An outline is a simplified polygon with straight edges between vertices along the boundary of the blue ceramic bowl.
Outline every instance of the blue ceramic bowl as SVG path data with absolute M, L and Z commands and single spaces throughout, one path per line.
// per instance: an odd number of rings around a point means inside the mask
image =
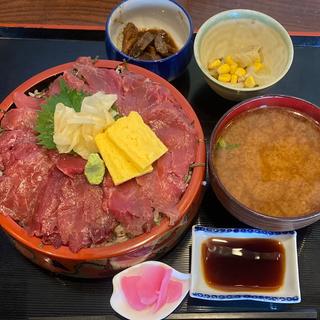
M 174 1 L 170 0 L 126 0 L 114 8 L 107 20 L 106 25 L 106 51 L 108 59 L 130 62 L 150 70 L 166 79 L 170 81 L 176 78 L 184 72 L 192 56 L 193 45 L 192 41 L 193 31 L 192 21 L 190 16 L 184 8 Z M 142 60 L 133 58 L 125 54 L 121 51 L 122 43 L 123 29 L 128 22 L 134 23 L 138 29 L 162 29 L 168 32 L 175 42 L 179 49 L 177 53 L 162 59 L 151 61 Z

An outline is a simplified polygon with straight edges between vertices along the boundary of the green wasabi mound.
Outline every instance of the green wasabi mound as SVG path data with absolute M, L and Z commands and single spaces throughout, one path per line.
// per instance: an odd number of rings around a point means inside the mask
M 94 153 L 90 154 L 86 164 L 85 167 L 84 173 L 89 183 L 93 185 L 99 185 L 103 180 L 105 173 L 105 164 L 103 160 L 100 157 L 98 153 Z

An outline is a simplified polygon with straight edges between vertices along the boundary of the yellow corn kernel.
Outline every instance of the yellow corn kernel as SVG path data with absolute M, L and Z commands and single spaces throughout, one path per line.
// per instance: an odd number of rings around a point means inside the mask
M 228 55 L 225 59 L 225 63 L 229 64 L 231 66 L 234 62 L 234 61 L 231 55 Z
M 230 72 L 230 66 L 227 64 L 223 64 L 217 69 L 219 75 L 220 74 L 226 74 Z
M 234 74 L 238 66 L 238 64 L 234 62 L 234 64 L 233 62 L 230 66 L 230 73 L 233 74 Z
M 246 88 L 253 88 L 256 84 L 254 79 L 253 76 L 249 76 L 245 81 L 244 84 Z
M 255 62 L 260 63 L 261 63 L 261 59 L 260 56 L 256 58 Z
M 263 64 L 259 62 L 255 62 L 253 65 L 254 69 L 256 72 L 262 69 L 263 68 Z
M 208 63 L 208 69 L 210 70 L 218 68 L 222 63 L 220 59 L 216 59 Z
M 234 74 L 232 74 L 231 77 L 230 83 L 235 84 L 236 84 L 238 80 L 238 76 Z
M 242 76 L 246 75 L 246 70 L 244 68 L 240 67 L 238 67 L 237 69 L 236 67 L 235 73 L 238 77 L 242 77 Z
M 227 73 L 223 73 L 225 74 L 220 74 L 218 78 L 219 81 L 224 82 L 230 82 L 231 78 L 231 74 Z

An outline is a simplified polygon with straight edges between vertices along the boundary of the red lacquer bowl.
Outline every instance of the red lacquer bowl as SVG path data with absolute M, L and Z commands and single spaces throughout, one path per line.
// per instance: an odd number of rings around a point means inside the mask
M 316 211 L 304 216 L 290 217 L 279 217 L 269 216 L 255 211 L 247 207 L 230 194 L 220 180 L 213 163 L 212 159 L 214 148 L 220 136 L 222 131 L 234 118 L 242 113 L 262 106 L 267 107 L 290 108 L 308 116 L 320 123 L 320 108 L 309 102 L 296 97 L 276 95 L 268 95 L 250 99 L 236 105 L 223 115 L 213 130 L 210 141 L 210 147 L 209 168 L 211 185 L 217 197 L 226 209 L 233 215 L 241 221 L 253 227 L 275 231 L 288 231 L 302 228 L 315 222 L 320 219 L 320 212 Z
M 107 277 L 125 268 L 150 259 L 155 259 L 172 249 L 182 235 L 190 225 L 197 213 L 202 198 L 203 190 L 202 182 L 205 175 L 205 167 L 195 167 L 188 187 L 178 204 L 179 217 L 175 225 L 169 225 L 168 220 L 164 219 L 159 226 L 155 226 L 151 231 L 122 243 L 108 246 L 82 249 L 77 253 L 72 253 L 68 247 L 63 246 L 57 249 L 50 245 L 43 245 L 39 238 L 29 236 L 26 231 L 10 218 L 0 214 L 0 225 L 10 237 L 18 250 L 29 259 L 40 266 L 53 272 L 76 277 L 92 278 Z M 135 73 L 141 74 L 147 77 L 169 89 L 188 117 L 194 124 L 198 140 L 195 162 L 200 163 L 205 163 L 206 154 L 203 132 L 199 121 L 191 106 L 181 93 L 168 82 L 156 74 L 137 66 L 128 64 L 128 69 Z M 13 92 L 27 92 L 41 86 L 53 77 L 72 67 L 73 63 L 67 63 L 44 71 L 31 78 L 22 84 L 7 96 L 1 104 L 0 109 L 7 110 L 13 105 Z M 119 61 L 98 60 L 96 66 L 102 68 L 115 68 L 119 65 Z

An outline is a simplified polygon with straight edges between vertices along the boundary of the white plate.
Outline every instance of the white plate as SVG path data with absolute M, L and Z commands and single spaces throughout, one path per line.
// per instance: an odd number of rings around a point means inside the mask
M 299 303 L 301 300 L 299 282 L 297 254 L 296 235 L 296 231 L 280 232 L 276 232 L 253 229 L 212 228 L 199 226 L 193 226 L 192 233 L 192 252 L 191 273 L 192 277 L 191 281 L 190 296 L 196 298 L 208 300 L 228 301 L 231 300 L 253 300 L 265 302 L 280 303 Z M 285 268 L 284 283 L 277 291 L 269 292 L 257 292 L 251 291 L 231 292 L 227 292 L 209 287 L 204 278 L 204 274 L 202 269 L 201 248 L 202 242 L 211 237 L 219 238 L 265 238 L 278 240 L 282 243 L 285 249 Z
M 186 274 L 179 272 L 173 268 L 163 263 L 156 261 L 147 261 L 134 266 L 124 270 L 116 275 L 113 279 L 113 292 L 110 301 L 111 306 L 117 313 L 126 318 L 133 320 L 137 319 L 150 320 L 156 320 L 165 318 L 175 310 L 183 300 L 187 294 L 189 290 L 190 286 L 190 274 Z M 167 303 L 156 312 L 153 312 L 153 308 L 152 306 L 146 309 L 139 311 L 135 310 L 127 303 L 126 298 L 121 288 L 120 281 L 123 276 L 128 276 L 139 275 L 142 267 L 148 265 L 156 265 L 165 267 L 173 270 L 171 278 L 182 281 L 183 286 L 182 289 L 182 294 L 180 298 L 176 301 L 172 303 Z

